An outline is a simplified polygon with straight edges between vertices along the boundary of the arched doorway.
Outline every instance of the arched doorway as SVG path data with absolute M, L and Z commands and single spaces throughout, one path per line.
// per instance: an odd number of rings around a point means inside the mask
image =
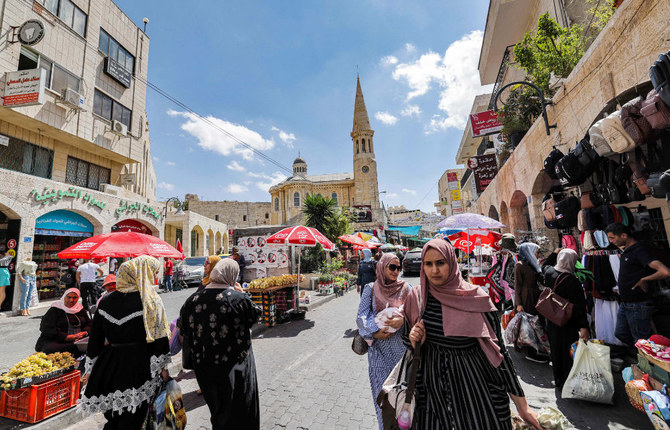
M 510 233 L 509 216 L 507 204 L 503 201 L 501 202 L 500 213 L 500 222 L 507 226 L 502 229 L 504 233 Z
M 208 250 L 208 255 L 214 255 L 216 251 L 215 246 L 215 240 L 213 231 L 210 228 L 207 233 L 206 248 L 207 252 Z
M 20 235 L 21 219 L 19 215 L 8 207 L 0 204 L 0 255 L 3 255 L 9 250 L 13 257 L 12 261 L 9 262 L 8 267 L 10 274 L 10 285 L 4 288 L 6 296 L 0 307 L 0 310 L 11 310 L 14 296 L 15 272 L 17 261 L 17 254 L 19 250 L 20 243 L 19 239 Z
M 510 200 L 510 228 L 512 233 L 519 239 L 525 235 L 528 235 L 532 228 L 528 207 L 528 200 L 525 194 L 521 190 L 516 190 L 513 194 Z
M 219 254 L 223 253 L 223 247 L 221 241 L 221 232 L 219 231 L 217 231 L 215 237 L 215 245 L 216 253 Z
M 491 205 L 489 209 L 488 217 L 498 221 L 500 221 L 499 215 L 494 205 Z
M 205 234 L 203 229 L 198 225 L 193 227 L 191 234 L 191 256 L 204 256 L 205 250 Z

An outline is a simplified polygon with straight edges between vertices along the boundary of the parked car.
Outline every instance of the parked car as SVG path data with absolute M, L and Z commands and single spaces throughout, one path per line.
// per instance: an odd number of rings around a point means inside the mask
M 403 276 L 407 277 L 415 274 L 417 277 L 420 273 L 421 265 L 421 249 L 417 248 L 409 251 L 405 254 L 402 264 L 403 270 Z
M 189 257 L 178 263 L 175 269 L 178 281 L 186 283 L 188 287 L 200 285 L 204 276 L 204 264 L 207 257 Z

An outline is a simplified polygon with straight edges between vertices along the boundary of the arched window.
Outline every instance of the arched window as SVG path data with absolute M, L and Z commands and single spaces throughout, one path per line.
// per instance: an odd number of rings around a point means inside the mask
M 318 192 L 317 197 L 324 197 L 319 193 Z
M 338 203 L 338 198 L 337 193 L 333 192 L 331 195 L 331 198 L 335 201 L 335 205 L 339 204 Z
M 276 198 L 274 200 L 274 209 L 275 211 L 279 211 L 279 200 L 280 199 Z
M 366 151 L 366 146 L 365 139 L 362 139 L 362 152 L 365 153 Z
M 247 221 L 247 215 L 243 215 L 243 221 Z
M 371 153 L 373 152 L 372 150 L 372 146 L 371 139 L 368 139 L 368 145 L 370 154 Z
M 297 192 L 295 192 L 294 195 L 294 207 L 299 207 L 300 205 L 300 194 Z
M 359 144 L 357 141 L 356 146 L 356 151 L 357 153 L 361 152 L 359 150 Z

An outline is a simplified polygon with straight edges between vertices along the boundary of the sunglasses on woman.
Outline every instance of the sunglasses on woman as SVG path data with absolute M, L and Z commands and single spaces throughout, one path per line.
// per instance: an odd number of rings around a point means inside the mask
M 402 266 L 401 265 L 389 264 L 388 268 L 392 271 L 400 271 L 402 270 Z

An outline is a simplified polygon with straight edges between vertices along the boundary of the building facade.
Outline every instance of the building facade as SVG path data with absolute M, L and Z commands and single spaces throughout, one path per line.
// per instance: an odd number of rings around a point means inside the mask
M 271 219 L 273 224 L 286 224 L 299 222 L 302 218 L 302 204 L 307 195 L 319 195 L 335 199 L 338 205 L 354 209 L 356 219 L 355 228 L 368 230 L 377 229 L 384 225 L 384 213 L 380 204 L 376 162 L 374 150 L 374 131 L 371 127 L 359 79 L 357 79 L 353 125 L 350 135 L 352 140 L 353 172 L 318 175 L 308 175 L 308 166 L 306 161 L 299 156 L 293 163 L 293 176 L 270 188 L 271 202 Z
M 246 227 L 253 227 L 271 224 L 271 203 L 267 202 L 216 201 L 201 201 L 196 194 L 186 194 L 185 200 L 188 204 L 188 209 L 198 213 L 214 220 L 227 223 L 230 229 Z
M 465 171 L 464 167 L 463 168 L 447 169 L 438 181 L 438 197 L 439 201 L 434 205 L 440 215 L 448 216 L 464 212 L 466 206 L 464 196 L 461 189 L 461 180 Z
M 155 200 L 156 176 L 151 162 L 149 132 L 145 109 L 149 38 L 110 0 L 37 0 L 33 2 L 3 2 L 0 27 L 7 40 L 0 54 L 0 91 L 2 95 L 0 110 L 0 252 L 10 249 L 15 256 L 11 264 L 12 273 L 17 263 L 30 256 L 39 264 L 38 287 L 41 296 L 52 297 L 63 262 L 54 257 L 55 253 L 87 236 L 123 229 L 135 230 L 162 236 L 163 226 L 162 208 Z M 18 306 L 19 281 L 13 275 L 2 310 Z

